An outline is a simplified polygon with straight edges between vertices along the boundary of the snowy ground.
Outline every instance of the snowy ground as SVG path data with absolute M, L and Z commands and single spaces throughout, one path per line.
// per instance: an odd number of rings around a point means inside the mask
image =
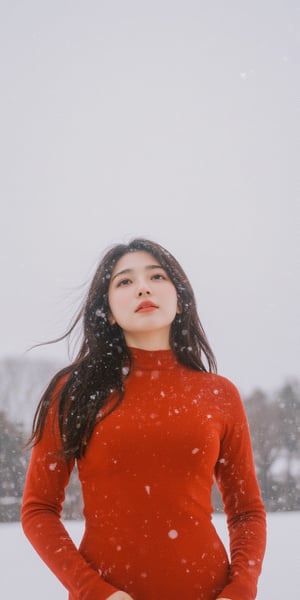
M 35 553 L 24 536 L 19 523 L 0 524 L 0 553 L 1 575 L 1 597 L 14 600 L 21 598 L 28 600 L 66 600 L 68 594 Z M 263 573 L 260 579 L 259 590 L 257 600 L 284 600 L 297 597 L 300 589 L 300 512 L 276 514 L 268 514 L 268 545 L 264 565 Z M 82 532 L 82 522 L 68 522 L 67 526 L 75 542 L 79 542 Z M 215 520 L 216 526 L 222 538 L 227 545 L 226 527 L 222 516 L 216 515 Z

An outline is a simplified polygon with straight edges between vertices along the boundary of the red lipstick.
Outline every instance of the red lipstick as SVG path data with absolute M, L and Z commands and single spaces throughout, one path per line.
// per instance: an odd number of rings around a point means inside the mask
M 142 301 L 138 306 L 135 312 L 148 312 L 152 311 L 157 308 L 159 308 L 153 302 L 149 301 Z

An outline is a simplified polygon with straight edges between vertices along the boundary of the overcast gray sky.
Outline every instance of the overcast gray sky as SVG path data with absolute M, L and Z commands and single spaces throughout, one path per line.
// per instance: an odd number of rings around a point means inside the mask
M 81 284 L 90 280 L 103 249 L 112 244 L 141 234 L 162 243 L 181 261 L 195 289 L 200 315 L 218 360 L 220 372 L 234 380 L 243 392 L 258 386 L 274 390 L 289 376 L 299 376 L 300 318 L 299 90 L 300 25 L 299 4 L 296 0 L 236 2 L 183 0 L 120 1 L 82 0 L 26 1 L 0 0 L 1 91 L 0 138 L 1 168 L 1 320 L 0 357 L 22 355 L 30 345 L 59 335 L 66 328 L 82 294 Z M 64 345 L 33 350 L 32 358 L 54 356 L 67 361 Z

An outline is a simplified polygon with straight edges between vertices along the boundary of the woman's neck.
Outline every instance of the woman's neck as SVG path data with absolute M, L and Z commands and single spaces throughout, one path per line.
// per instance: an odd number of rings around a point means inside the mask
M 144 350 L 154 351 L 161 350 L 168 350 L 171 348 L 169 340 L 169 336 L 167 337 L 164 333 L 163 335 L 159 332 L 153 332 L 146 334 L 144 332 L 140 334 L 124 334 L 127 346 Z

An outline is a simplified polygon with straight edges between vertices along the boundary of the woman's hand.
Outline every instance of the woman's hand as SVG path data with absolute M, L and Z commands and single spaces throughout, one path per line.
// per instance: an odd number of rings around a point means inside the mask
M 121 591 L 117 591 L 108 597 L 107 600 L 133 600 L 132 597 L 125 592 Z

